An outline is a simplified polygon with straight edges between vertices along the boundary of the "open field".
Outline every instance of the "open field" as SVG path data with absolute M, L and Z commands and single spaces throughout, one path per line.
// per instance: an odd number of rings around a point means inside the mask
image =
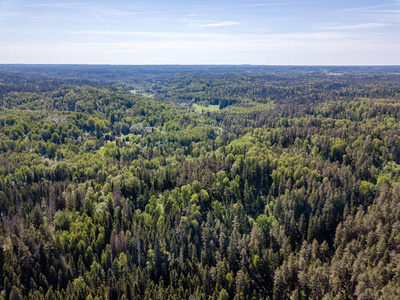
M 194 103 L 193 106 L 196 110 L 197 112 L 212 111 L 216 111 L 220 110 L 219 107 L 219 105 L 209 105 L 208 107 L 197 105 L 199 104 Z

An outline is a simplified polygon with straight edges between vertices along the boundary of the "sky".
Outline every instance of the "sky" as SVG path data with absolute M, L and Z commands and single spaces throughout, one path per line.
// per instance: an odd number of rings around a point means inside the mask
M 64 64 L 227 64 L 284 65 L 400 65 L 400 0 L 263 0 L 243 0 L 239 1 L 209 0 L 104 1 L 78 0 L 74 1 L 0 0 L 0 63 Z

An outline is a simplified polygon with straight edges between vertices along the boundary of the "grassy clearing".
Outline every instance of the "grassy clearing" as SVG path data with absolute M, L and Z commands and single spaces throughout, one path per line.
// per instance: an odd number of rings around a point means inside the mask
M 205 106 L 201 106 L 195 103 L 194 102 L 193 106 L 196 110 L 197 112 L 210 111 L 216 111 L 220 110 L 219 107 L 219 105 L 210 105 L 206 107 Z
M 150 98 L 150 99 L 154 98 L 154 94 L 147 93 L 141 92 L 137 90 L 130 90 L 130 93 L 136 96 L 141 97 Z

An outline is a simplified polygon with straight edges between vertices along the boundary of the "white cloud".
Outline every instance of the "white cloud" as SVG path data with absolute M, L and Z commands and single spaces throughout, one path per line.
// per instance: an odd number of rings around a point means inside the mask
M 397 6 L 397 4 L 384 4 L 380 5 L 368 6 L 361 7 L 349 8 L 337 10 L 336 12 L 353 12 L 364 11 L 368 11 L 372 9 L 375 9 L 385 7 L 389 7 L 395 5 Z
M 380 23 L 363 23 L 361 24 L 350 25 L 338 26 L 326 27 L 323 29 L 334 30 L 342 30 L 361 29 L 368 29 L 385 27 L 389 26 L 388 24 Z
M 72 31 L 67 33 L 77 35 L 105 37 L 108 39 L 108 37 L 127 38 L 139 38 L 148 40 L 149 39 L 155 40 L 166 39 L 182 40 L 183 39 L 219 39 L 223 37 L 223 35 L 212 34 L 208 33 L 180 32 L 154 31 L 156 32 L 148 31 L 107 31 L 91 30 L 86 31 Z M 228 38 L 232 38 L 234 36 L 226 35 L 224 36 Z
M 100 17 L 97 13 L 93 13 L 93 14 L 97 19 L 103 23 L 106 23 L 104 19 Z
M 368 12 L 375 13 L 391 14 L 399 14 L 400 12 L 400 10 L 372 10 Z
M 181 10 L 153 10 L 151 11 L 110 11 L 106 11 L 102 14 L 113 16 L 121 16 L 140 15 L 161 14 L 175 13 L 184 12 Z
M 66 8 L 78 8 L 85 7 L 88 5 L 81 3 L 54 3 L 40 4 L 36 3 L 38 4 L 34 4 L 16 5 L 9 5 L 5 6 L 8 8 L 17 9 L 25 9 L 36 8 L 47 7 Z
M 166 32 L 162 33 L 136 32 L 126 36 L 126 32 L 120 32 L 126 39 L 115 41 L 106 39 L 95 42 L 64 42 L 40 45 L 27 43 L 18 45 L 0 45 L 0 51 L 8 62 L 53 63 L 100 63 L 123 64 L 205 64 L 209 63 L 224 64 L 241 63 L 264 64 L 396 64 L 400 63 L 398 55 L 400 48 L 400 41 L 380 42 L 380 36 L 371 36 L 366 34 L 363 38 L 356 39 L 354 34 L 340 32 L 275 34 L 271 35 L 239 35 L 219 34 L 210 35 L 171 33 Z M 147 35 L 151 36 L 149 40 L 144 40 L 140 38 Z M 112 32 L 96 32 L 100 35 L 105 33 L 110 34 Z M 160 38 L 167 35 L 168 39 Z
M 304 4 L 301 2 L 277 2 L 275 3 L 259 3 L 244 5 L 241 7 L 255 7 L 272 6 L 289 5 Z
M 214 27 L 218 27 L 233 26 L 241 24 L 238 22 L 225 21 L 225 22 L 212 23 L 206 24 L 194 24 L 194 26 L 199 28 Z
M 218 2 L 217 6 L 197 1 L 198 5 L 165 6 L 143 5 L 108 5 L 101 2 L 97 5 L 65 3 L 55 4 L 37 4 L 14 6 L 5 4 L 16 0 L 0 0 L 0 62 L 61 63 L 115 63 L 122 64 L 153 63 L 242 63 L 307 64 L 324 63 L 359 64 L 363 63 L 392 64 L 400 64 L 400 35 L 396 34 L 399 24 L 399 1 L 395 4 L 370 6 L 354 8 L 354 2 L 344 6 L 353 8 L 327 12 L 326 9 L 313 19 L 303 14 L 302 10 L 297 11 L 298 6 L 288 4 L 299 0 L 287 0 L 279 4 L 277 0 L 263 1 L 236 1 L 225 6 L 225 1 Z M 284 14 L 282 9 L 276 12 L 271 5 L 286 5 Z M 252 15 L 247 15 L 244 6 L 253 6 Z M 31 21 L 42 22 L 54 22 L 54 27 L 43 24 L 35 24 Z M 63 8 L 75 9 L 79 14 L 67 11 Z M 295 19 L 297 22 L 282 22 L 277 25 L 275 21 L 290 21 Z M 47 6 L 54 9 L 38 9 Z M 201 13 L 212 9 L 213 13 Z
M 349 31 L 341 31 L 301 32 L 296 32 L 276 34 L 223 34 L 217 33 L 191 32 L 149 31 L 107 31 L 90 30 L 86 31 L 72 31 L 67 34 L 85 36 L 84 41 L 88 37 L 95 37 L 100 42 L 110 43 L 141 42 L 154 42 L 173 41 L 178 47 L 183 42 L 193 41 L 201 43 L 219 43 L 226 42 L 241 43 L 247 47 L 253 44 L 265 43 L 272 44 L 276 43 L 281 45 L 287 42 L 329 42 L 366 41 L 374 41 L 378 43 L 382 43 L 386 36 L 381 34 L 372 34 L 369 32 L 361 34 Z

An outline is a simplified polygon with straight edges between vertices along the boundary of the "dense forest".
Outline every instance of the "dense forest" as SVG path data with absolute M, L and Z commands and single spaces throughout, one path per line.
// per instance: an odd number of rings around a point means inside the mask
M 400 68 L 368 67 L 152 66 L 24 66 L 2 65 L 0 73 L 0 299 L 400 299 Z

